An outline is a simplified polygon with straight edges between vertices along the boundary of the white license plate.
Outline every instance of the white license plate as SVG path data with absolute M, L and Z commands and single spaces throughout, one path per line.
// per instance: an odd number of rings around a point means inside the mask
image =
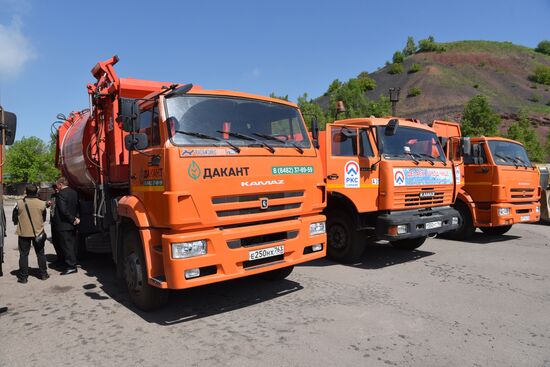
M 522 216 L 520 217 L 520 221 L 528 221 L 530 220 L 530 216 L 528 215 L 524 216 Z
M 270 248 L 266 248 L 258 250 L 250 251 L 249 254 L 249 260 L 256 260 L 264 258 L 276 256 L 285 254 L 284 253 L 284 248 L 285 247 L 282 245 L 271 247 Z
M 429 229 L 440 228 L 442 226 L 442 222 L 440 221 L 435 221 L 433 222 L 427 222 L 425 225 L 425 229 Z

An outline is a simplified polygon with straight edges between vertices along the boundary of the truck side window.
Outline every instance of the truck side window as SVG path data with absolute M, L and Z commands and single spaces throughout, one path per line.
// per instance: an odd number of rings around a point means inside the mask
M 360 129 L 360 156 L 365 157 L 374 157 L 374 154 L 369 138 L 368 130 L 364 129 Z
M 155 107 L 144 111 L 140 111 L 139 118 L 139 133 L 145 133 L 148 137 L 149 146 L 157 146 L 160 144 L 159 125 L 159 120 L 158 109 L 155 105 Z
M 331 134 L 332 156 L 357 156 L 357 141 L 356 137 L 351 137 L 347 136 L 342 132 L 342 128 L 333 128 Z

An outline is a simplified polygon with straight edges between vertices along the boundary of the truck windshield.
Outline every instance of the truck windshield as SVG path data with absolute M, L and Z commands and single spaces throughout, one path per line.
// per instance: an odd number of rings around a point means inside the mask
M 492 155 L 494 160 L 497 165 L 531 166 L 531 162 L 530 162 L 524 147 L 519 144 L 506 141 L 493 140 L 489 140 L 488 144 Z
M 287 105 L 242 98 L 186 95 L 166 99 L 168 130 L 174 145 L 190 146 L 204 145 L 221 146 L 229 143 L 236 146 L 261 146 L 271 150 L 282 148 L 290 148 L 300 150 L 310 147 L 310 142 L 302 119 L 297 109 Z
M 425 160 L 432 161 L 436 160 L 444 162 L 446 161 L 444 154 L 436 134 L 432 132 L 420 129 L 400 126 L 396 131 L 395 135 L 385 135 L 384 131 L 384 127 L 378 127 L 378 133 L 381 153 L 388 159 L 402 159 L 406 157 L 415 160 Z

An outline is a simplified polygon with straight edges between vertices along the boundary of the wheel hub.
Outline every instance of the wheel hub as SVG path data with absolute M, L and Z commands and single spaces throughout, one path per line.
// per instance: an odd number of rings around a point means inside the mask
M 127 256 L 125 263 L 125 278 L 129 289 L 138 291 L 137 290 L 141 289 L 142 283 L 143 282 L 142 275 L 142 270 L 139 258 L 136 253 L 132 253 Z
M 344 228 L 338 225 L 334 225 L 329 228 L 328 239 L 328 241 L 331 247 L 335 249 L 341 249 L 345 248 L 347 240 L 346 232 Z

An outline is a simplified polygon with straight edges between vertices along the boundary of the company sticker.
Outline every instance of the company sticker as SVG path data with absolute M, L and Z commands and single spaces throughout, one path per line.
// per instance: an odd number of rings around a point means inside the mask
M 193 160 L 189 165 L 187 171 L 190 178 L 194 180 L 198 180 L 202 176 L 203 179 L 213 179 L 219 177 L 249 176 L 249 167 L 207 167 L 203 169 Z
M 310 174 L 314 173 L 314 167 L 312 166 L 272 166 L 272 174 L 274 175 L 295 174 Z
M 229 149 L 189 149 L 183 149 L 180 154 L 181 157 L 192 156 L 209 156 L 228 155 L 232 155 L 237 153 L 233 150 Z
M 435 168 L 393 168 L 393 178 L 394 186 L 430 185 L 436 185 L 453 184 L 453 175 L 451 169 Z
M 199 178 L 200 178 L 201 172 L 200 166 L 194 161 L 191 161 L 188 168 L 188 174 L 191 179 L 196 180 Z
M 360 175 L 359 164 L 354 161 L 348 161 L 344 167 L 344 188 L 360 188 Z
M 461 182 L 461 176 L 460 167 L 455 167 L 455 182 L 456 184 L 460 184 Z

